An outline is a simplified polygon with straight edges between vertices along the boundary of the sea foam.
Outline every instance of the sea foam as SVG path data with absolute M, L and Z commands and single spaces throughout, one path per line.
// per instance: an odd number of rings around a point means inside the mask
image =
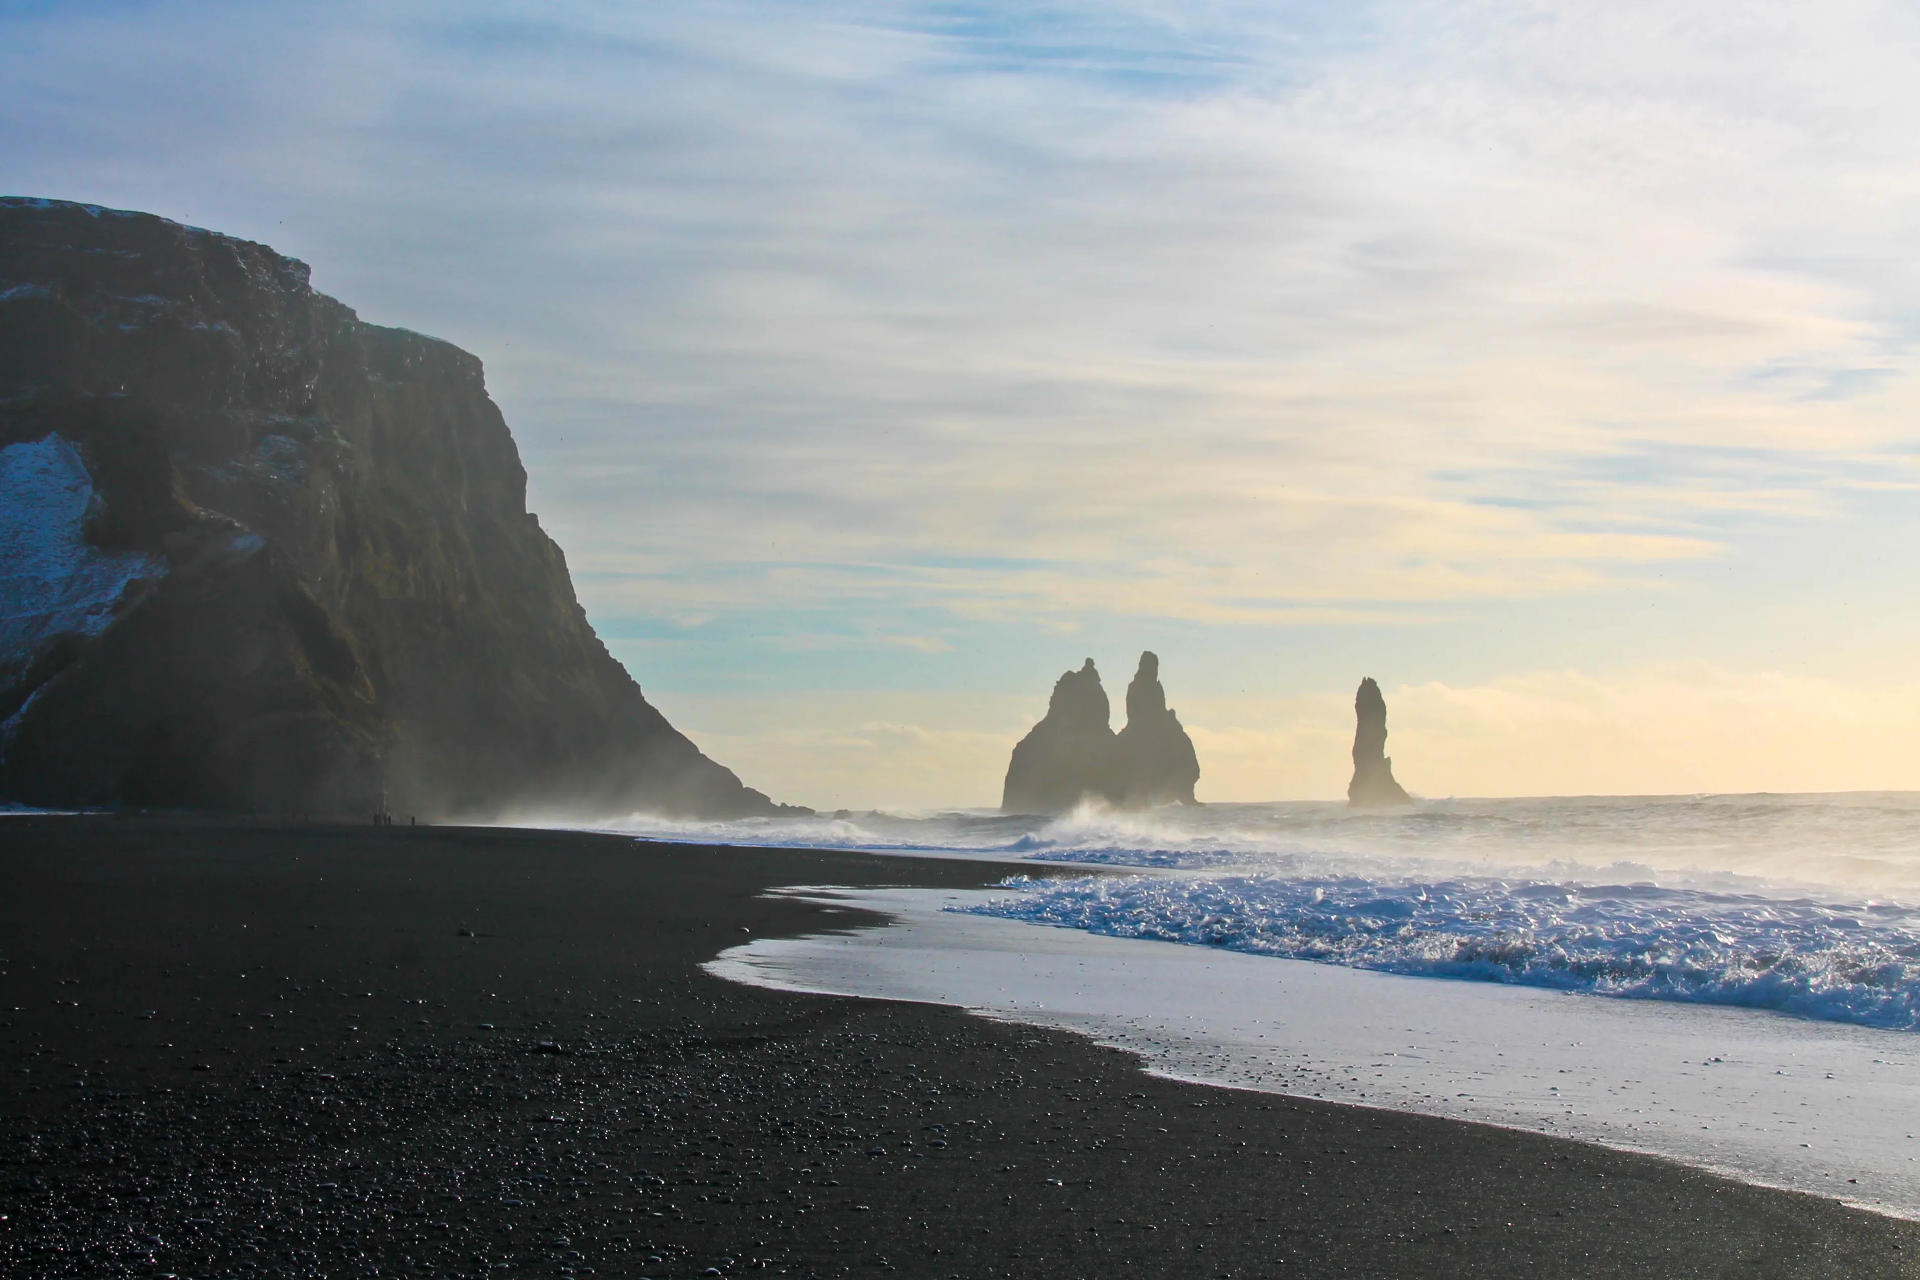
M 1013 920 L 1419 976 L 1470 979 L 1621 997 L 1751 1007 L 1884 1028 L 1920 1031 L 1920 794 L 1859 794 L 1548 798 L 1430 801 L 1405 809 L 1364 811 L 1333 803 L 1222 804 L 1125 812 L 1089 806 L 1055 817 L 1013 816 L 978 810 L 679 824 L 636 818 L 624 828 L 656 838 L 925 854 L 1133 870 L 1144 874 L 1013 882 L 989 912 Z
M 1092 877 L 1004 882 L 1013 894 L 965 911 L 1125 938 L 1168 941 L 1405 974 L 1521 984 L 1619 997 L 1727 1004 L 1902 1030 L 1920 1029 L 1920 912 L 1893 904 L 1841 904 L 1634 884 L 1593 885 L 1486 879 L 1387 882 L 1361 877 L 1313 878 L 1225 875 Z

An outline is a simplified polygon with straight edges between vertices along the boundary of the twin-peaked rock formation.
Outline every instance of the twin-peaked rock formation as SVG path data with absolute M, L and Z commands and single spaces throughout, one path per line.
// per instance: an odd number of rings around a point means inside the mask
M 1128 725 L 1116 736 L 1110 726 L 1110 704 L 1092 659 L 1057 680 L 1047 714 L 1014 749 L 1004 785 L 1002 811 L 1010 813 L 1061 813 L 1089 798 L 1129 808 L 1176 802 L 1192 804 L 1200 770 L 1194 748 L 1174 711 L 1167 707 L 1155 653 L 1144 652 L 1126 695 Z
M 1370 677 L 1364 679 L 1358 689 L 1355 702 L 1357 725 L 1352 753 L 1354 772 L 1348 790 L 1350 803 L 1357 807 L 1380 807 L 1412 804 L 1412 800 L 1392 775 L 1391 761 L 1384 751 L 1387 735 L 1385 702 L 1376 682 Z
M 1069 811 L 1086 799 L 1133 808 L 1176 802 L 1195 805 L 1194 788 L 1201 773 L 1194 748 L 1174 711 L 1167 707 L 1156 655 L 1145 651 L 1126 697 L 1128 724 L 1117 736 L 1110 728 L 1110 704 L 1092 659 L 1057 680 L 1046 716 L 1015 746 L 1004 784 L 1002 812 L 1053 814 Z M 1386 756 L 1386 705 L 1377 683 L 1370 677 L 1363 680 L 1354 699 L 1357 723 L 1352 755 L 1354 770 L 1348 793 L 1350 804 L 1362 808 L 1412 805 L 1412 799 L 1393 776 L 1391 760 Z

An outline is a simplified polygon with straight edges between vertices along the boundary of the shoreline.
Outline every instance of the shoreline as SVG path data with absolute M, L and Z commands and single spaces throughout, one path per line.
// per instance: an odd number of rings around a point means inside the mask
M 626 836 L 504 828 L 379 828 L 16 815 L 0 827 L 0 1050 L 9 1082 L 0 1139 L 0 1269 L 10 1275 L 700 1275 L 711 1269 L 794 1275 L 1297 1275 L 1302 1268 L 1376 1276 L 1911 1276 L 1920 1262 L 1920 1228 L 1817 1197 L 1756 1187 L 1651 1157 L 1479 1124 L 1166 1079 L 1081 1036 L 981 1018 L 950 1007 L 769 991 L 715 979 L 700 968 L 736 942 L 878 923 L 879 916 L 765 896 L 793 884 L 983 887 L 1005 873 L 1056 874 L 1049 866 L 752 847 L 648 844 Z
M 1907 1220 L 1920 1220 L 1920 1140 L 1899 1121 L 1920 1091 L 1920 1044 L 1909 1033 L 1737 1007 L 1609 998 L 1506 984 L 1439 979 L 1107 934 L 977 910 L 996 890 L 787 890 L 807 900 L 886 911 L 887 927 L 802 939 L 758 939 L 730 948 L 705 967 L 721 977 L 817 994 L 929 1001 L 1004 1020 L 1071 1031 L 1138 1055 L 1145 1070 L 1173 1079 L 1485 1124 L 1663 1157 L 1758 1186 L 1800 1191 Z

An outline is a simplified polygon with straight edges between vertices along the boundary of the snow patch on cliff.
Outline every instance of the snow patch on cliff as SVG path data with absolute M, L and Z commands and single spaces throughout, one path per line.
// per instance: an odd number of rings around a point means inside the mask
M 82 527 L 95 495 L 88 469 L 72 444 L 52 432 L 39 441 L 18 443 L 0 450 L 0 687 L 19 678 L 53 638 L 64 635 L 92 637 L 112 623 L 115 605 L 135 582 L 159 578 L 166 571 L 163 558 L 146 553 L 103 551 L 86 543 Z

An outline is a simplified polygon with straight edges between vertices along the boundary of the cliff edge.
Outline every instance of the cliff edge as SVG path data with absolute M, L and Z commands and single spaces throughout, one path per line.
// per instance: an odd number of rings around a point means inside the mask
M 310 289 L 307 267 L 262 246 L 150 216 L 50 200 L 0 198 L 0 794 L 37 806 L 125 805 L 486 818 L 511 814 L 740 816 L 781 810 L 675 731 L 597 638 L 577 601 L 562 553 L 525 508 L 526 472 L 476 358 L 440 340 L 363 323 L 349 308 Z
M 1350 804 L 1360 807 L 1411 805 L 1413 800 L 1393 777 L 1391 763 L 1384 750 L 1387 737 L 1385 701 L 1376 682 L 1370 677 L 1364 679 L 1358 689 L 1355 702 L 1357 725 L 1352 754 L 1354 773 L 1348 789 Z

